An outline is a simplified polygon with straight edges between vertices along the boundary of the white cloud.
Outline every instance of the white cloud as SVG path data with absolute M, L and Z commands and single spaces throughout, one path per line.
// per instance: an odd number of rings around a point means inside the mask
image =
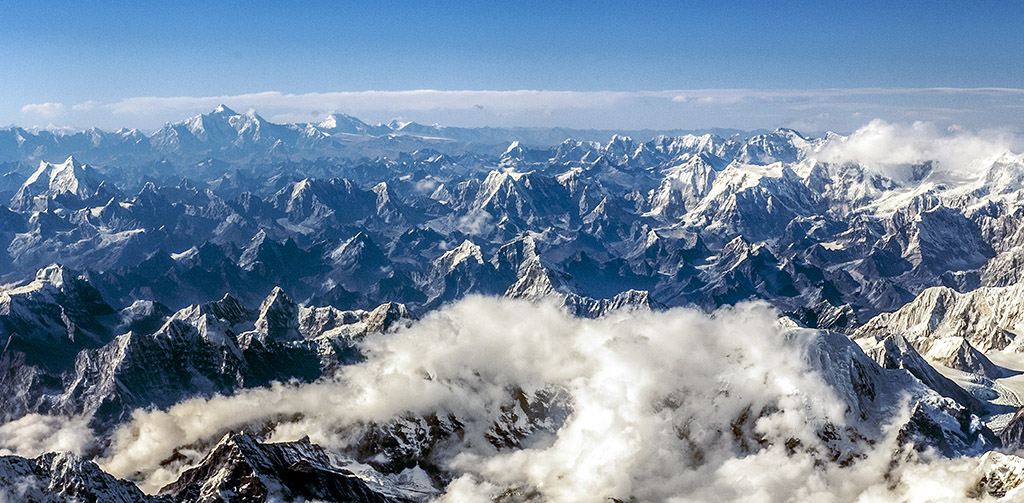
M 897 427 L 910 415 L 906 407 L 893 409 L 891 422 L 872 446 L 849 467 L 823 461 L 818 429 L 827 422 L 843 427 L 845 406 L 807 361 L 811 331 L 783 332 L 776 323 L 777 313 L 763 304 L 745 304 L 708 314 L 689 309 L 617 313 L 600 320 L 576 319 L 552 305 L 471 296 L 395 333 L 368 336 L 362 343 L 368 359 L 318 383 L 279 385 L 223 397 L 187 400 L 165 411 L 136 411 L 129 423 L 117 431 L 101 465 L 116 476 L 133 478 L 150 492 L 175 479 L 182 469 L 198 460 L 227 431 L 249 427 L 268 432 L 272 441 L 294 440 L 309 434 L 312 441 L 340 453 L 369 423 L 406 415 L 455 414 L 466 428 L 451 448 L 436 452 L 436 461 L 456 475 L 439 500 L 445 502 L 488 501 L 512 488 L 536 493 L 540 502 L 627 500 L 690 503 L 714 501 L 761 502 L 915 502 L 956 500 L 977 485 L 980 477 L 1002 465 L 1019 466 L 1021 459 L 997 454 L 948 460 L 911 452 L 896 453 Z M 571 396 L 572 412 L 557 433 L 515 450 L 494 450 L 484 436 L 514 388 L 533 390 L 553 385 Z M 91 441 L 81 420 L 64 421 L 36 416 L 0 427 L 0 445 L 18 445 L 16 452 L 26 455 L 52 449 L 84 449 Z M 733 423 L 746 409 L 763 412 L 749 427 L 770 446 L 743 453 L 732 436 Z M 791 453 L 784 445 L 797 440 L 801 447 Z M 1007 500 L 1021 496 L 1019 489 Z
M 88 426 L 88 418 L 77 417 L 73 418 L 29 414 L 19 419 L 0 426 L 0 455 L 16 455 L 24 457 L 35 457 L 46 452 L 61 451 L 70 451 L 81 455 L 94 444 L 94 437 Z
M 665 93 L 676 93 L 671 99 L 677 102 L 701 102 L 705 103 L 720 102 L 733 103 L 741 101 L 796 101 L 864 97 L 962 96 L 1019 97 L 1024 96 L 1024 89 L 1008 88 L 827 88 L 825 89 L 708 89 L 665 91 Z
M 456 224 L 457 228 L 461 231 L 471 235 L 481 235 L 492 229 L 493 217 L 490 213 L 481 209 L 459 217 Z
M 815 433 L 827 422 L 842 426 L 845 407 L 805 360 L 806 333 L 783 333 L 776 325 L 776 312 L 758 303 L 722 309 L 712 315 L 693 310 L 620 313 L 601 320 L 578 320 L 550 305 L 474 296 L 428 316 L 404 331 L 365 339 L 366 362 L 344 368 L 335 378 L 309 385 L 283 385 L 205 400 L 188 400 L 166 411 L 140 411 L 117 433 L 103 466 L 119 477 L 135 475 L 150 492 L 175 478 L 186 462 L 195 461 L 226 431 L 252 425 L 273 425 L 271 440 L 293 440 L 306 435 L 328 449 L 343 450 L 366 423 L 404 415 L 455 414 L 465 425 L 465 435 L 437 460 L 456 474 L 441 502 L 489 501 L 512 487 L 537 492 L 540 501 L 555 502 L 622 500 L 684 502 L 729 501 L 751 502 L 800 501 L 840 502 L 926 501 L 939 495 L 940 484 L 960 494 L 977 481 L 979 460 L 933 461 L 912 456 L 904 471 L 893 463 L 897 433 L 890 427 L 870 452 L 848 468 L 822 462 L 812 451 L 824 452 Z M 513 388 L 536 389 L 551 384 L 570 393 L 573 412 L 555 436 L 518 450 L 496 451 L 483 437 Z M 751 426 L 773 446 L 742 454 L 731 437 L 732 423 L 746 408 L 769 411 Z M 792 453 L 783 446 L 794 438 L 807 449 Z M 894 411 L 893 424 L 902 424 L 908 411 Z
M 850 97 L 973 95 L 998 96 L 1024 96 L 1024 89 L 960 89 L 938 88 L 888 89 L 854 89 L 793 90 L 721 89 L 642 91 L 460 90 L 355 91 L 296 94 L 273 92 L 197 97 L 134 97 L 104 106 L 115 114 L 142 115 L 173 111 L 208 110 L 223 102 L 239 108 L 272 109 L 316 110 L 331 111 L 389 110 L 394 112 L 436 110 L 545 111 L 550 110 L 608 108 L 643 99 L 652 99 L 703 105 L 732 104 L 748 101 L 773 102 L 793 102 L 813 100 L 831 100 Z M 92 108 L 96 102 L 86 102 Z
M 43 489 L 43 485 L 33 473 L 29 473 L 12 480 L 5 480 L 4 487 L 0 487 L 0 503 L 20 503 L 33 500 L 32 496 L 37 496 L 39 501 L 45 497 L 40 494 L 40 490 Z
M 877 170 L 895 179 L 906 178 L 912 166 L 928 161 L 935 162 L 933 178 L 958 180 L 968 179 L 978 175 L 998 157 L 1022 150 L 1022 138 L 1018 135 L 1007 131 L 997 130 L 970 132 L 958 124 L 942 128 L 934 123 L 920 121 L 909 124 L 893 123 L 875 119 L 846 137 L 836 137 L 820 146 L 813 156 L 819 160 L 831 162 L 855 162 Z
M 748 406 L 757 411 L 771 404 L 781 410 L 758 423 L 759 430 L 773 438 L 799 438 L 808 443 L 816 442 L 813 431 L 827 421 L 842 423 L 843 409 L 826 385 L 802 362 L 799 344 L 786 344 L 775 324 L 776 312 L 760 304 L 720 310 L 713 318 L 696 310 L 678 309 L 663 313 L 622 313 L 600 320 L 573 319 L 555 306 L 473 296 L 429 316 L 408 329 L 393 334 L 369 337 L 364 344 L 368 361 L 345 368 L 335 379 L 304 386 L 281 385 L 208 400 L 189 400 L 166 411 L 140 411 L 116 435 L 104 467 L 119 477 L 143 472 L 144 487 L 151 490 L 174 479 L 182 464 L 163 463 L 177 448 L 197 455 L 226 431 L 250 425 L 279 422 L 272 438 L 289 441 L 307 435 L 326 448 L 344 448 L 354 428 L 407 414 L 454 413 L 466 426 L 465 439 L 447 463 L 465 477 L 451 490 L 487 491 L 486 487 L 537 486 L 548 501 L 596 500 L 634 495 L 645 501 L 662 500 L 688 486 L 695 486 L 733 456 L 731 443 L 717 437 Z M 575 411 L 551 443 L 511 453 L 496 453 L 483 437 L 514 388 L 536 390 L 551 385 L 569 391 Z M 676 434 L 683 423 L 704 452 L 700 471 L 687 469 L 698 454 Z M 772 453 L 771 463 L 779 462 L 779 452 Z
M 90 100 L 85 102 L 76 104 L 72 106 L 72 110 L 81 111 L 90 111 L 102 106 L 102 103 L 92 100 Z
M 950 88 L 855 88 L 847 89 L 714 89 L 627 91 L 487 90 L 420 90 L 317 92 L 299 94 L 274 91 L 228 95 L 160 97 L 131 97 L 113 102 L 84 101 L 65 110 L 57 103 L 24 106 L 22 117 L 32 118 L 44 113 L 55 114 L 72 123 L 111 129 L 134 127 L 150 129 L 210 110 L 222 102 L 239 111 L 252 108 L 277 122 L 316 122 L 331 112 L 349 113 L 369 122 L 385 122 L 400 116 L 419 122 L 463 126 L 554 126 L 607 129 L 680 129 L 718 127 L 752 129 L 802 124 L 818 132 L 826 130 L 851 131 L 865 124 L 863 118 L 849 116 L 854 112 L 895 122 L 932 121 L 946 126 L 956 123 L 972 129 L 1009 125 L 1024 129 L 1024 120 L 1005 110 L 1020 105 L 1024 90 L 995 88 L 954 89 Z
M 32 104 L 28 104 L 22 107 L 20 110 L 23 115 L 34 116 L 51 119 L 63 116 L 66 112 L 66 109 L 64 105 L 60 103 L 46 102 L 48 103 Z
M 270 109 L 325 110 L 367 110 L 418 111 L 444 109 L 449 110 L 476 110 L 485 109 L 534 111 L 542 110 L 610 107 L 623 100 L 656 93 L 637 93 L 602 91 L 596 92 L 521 90 L 508 91 L 473 90 L 458 90 L 452 91 L 423 89 L 404 91 L 372 91 L 289 94 L 277 92 L 201 97 L 144 97 L 130 98 L 105 106 L 114 114 L 151 114 L 169 111 L 185 111 L 212 108 L 221 103 L 243 108 Z

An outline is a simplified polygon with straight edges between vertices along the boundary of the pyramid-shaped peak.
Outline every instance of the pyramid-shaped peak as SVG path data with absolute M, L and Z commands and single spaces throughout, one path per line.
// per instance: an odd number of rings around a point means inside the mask
M 298 305 L 287 296 L 282 288 L 276 286 L 271 293 L 262 303 L 260 307 L 259 317 L 255 323 L 255 328 L 258 333 L 258 338 L 263 342 L 273 341 L 282 342 L 301 339 L 298 329 Z
M 368 234 L 364 230 L 360 230 L 348 240 L 347 239 L 346 243 L 373 243 L 373 241 Z
M 275 286 L 270 294 L 261 304 L 260 311 L 260 316 L 264 317 L 269 313 L 283 309 L 287 310 L 296 305 L 287 295 L 280 286 Z
M 401 121 L 397 119 L 392 119 L 387 125 L 390 129 L 398 131 L 401 130 L 407 126 L 414 123 L 410 121 Z
M 251 320 L 250 316 L 254 314 L 239 301 L 228 293 L 226 293 L 220 300 L 207 303 L 199 306 L 201 313 L 212 315 L 217 318 L 226 321 L 231 324 L 235 325 L 247 320 Z
M 93 170 L 88 169 L 70 155 L 62 164 L 55 164 L 41 161 L 39 167 L 21 186 L 11 201 L 10 207 L 16 211 L 41 210 L 47 206 L 46 201 L 56 196 L 68 194 L 83 200 L 94 195 L 101 182 Z
M 219 104 L 213 111 L 212 114 L 225 115 L 231 115 L 229 116 L 239 115 L 235 111 L 223 104 Z
M 157 186 L 151 181 L 147 181 L 139 191 L 136 197 L 148 196 L 151 197 L 158 195 Z
M 257 246 L 261 245 L 268 239 L 268 235 L 264 229 L 260 228 L 256 234 L 250 239 L 250 246 Z
M 409 314 L 405 305 L 400 303 L 392 302 L 382 304 L 366 315 L 364 320 L 367 325 L 367 332 L 383 332 L 387 330 L 397 321 L 404 318 L 409 319 Z
M 346 263 L 375 264 L 375 266 L 383 266 L 388 259 L 368 234 L 363 231 L 359 232 L 344 242 L 337 248 L 331 252 L 330 256 L 331 260 L 337 263 Z

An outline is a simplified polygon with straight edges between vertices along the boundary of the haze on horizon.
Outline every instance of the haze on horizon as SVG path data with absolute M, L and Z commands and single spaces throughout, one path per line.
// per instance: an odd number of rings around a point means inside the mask
M 768 6 L 754 2 L 667 4 L 647 2 L 626 6 L 611 2 L 582 5 L 524 2 L 511 6 L 492 4 L 423 3 L 398 5 L 258 2 L 208 4 L 189 1 L 166 5 L 128 3 L 76 4 L 32 3 L 11 8 L 0 19 L 0 74 L 11 77 L 0 79 L 0 125 L 154 129 L 225 104 L 239 111 L 253 109 L 274 122 L 316 122 L 332 111 L 346 113 L 372 123 L 395 119 L 460 126 L 555 126 L 601 129 L 795 128 L 806 132 L 851 131 L 875 118 L 902 123 L 925 121 L 947 128 L 1024 130 L 1024 34 L 1019 29 L 1024 13 L 1013 3 L 900 2 L 862 5 L 797 2 Z

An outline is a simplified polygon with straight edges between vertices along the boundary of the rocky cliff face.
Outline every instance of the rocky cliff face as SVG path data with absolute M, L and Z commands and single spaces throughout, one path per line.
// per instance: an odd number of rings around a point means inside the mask
M 167 495 L 170 501 L 207 502 L 250 501 L 256 503 L 275 501 L 317 500 L 362 503 L 389 503 L 398 501 L 375 492 L 363 481 L 350 472 L 333 465 L 325 452 L 319 447 L 304 439 L 297 442 L 264 444 L 243 433 L 232 433 L 225 436 L 210 452 L 199 465 L 184 472 L 178 480 L 162 489 L 161 494 Z
M 11 456 L 0 457 L 0 495 L 13 501 L 30 501 L 44 503 L 54 503 L 72 501 L 126 503 L 165 503 L 172 500 L 164 498 L 155 498 L 145 495 L 131 482 L 116 479 L 100 470 L 95 464 L 70 453 L 48 453 L 33 459 L 28 459 Z
M 229 294 L 218 301 L 186 307 L 166 317 L 158 329 L 151 333 L 128 331 L 99 347 L 82 350 L 64 372 L 53 372 L 50 368 L 33 364 L 17 346 L 10 346 L 1 361 L 4 412 L 10 420 L 28 413 L 47 413 L 90 416 L 95 427 L 105 430 L 129 418 L 132 411 L 142 408 L 167 407 L 187 398 L 209 396 L 291 380 L 312 381 L 340 366 L 357 361 L 359 356 L 355 343 L 367 333 L 382 332 L 409 315 L 403 305 L 388 303 L 371 311 L 341 311 L 332 307 L 314 308 L 296 305 L 279 289 L 275 289 L 264 301 L 259 312 L 248 310 Z
M 13 500 L 51 503 L 76 501 L 121 503 L 222 502 L 326 501 L 356 503 L 392 503 L 405 501 L 379 493 L 350 472 L 334 465 L 323 450 L 306 439 L 287 443 L 261 443 L 246 433 L 230 433 L 217 443 L 200 464 L 182 473 L 178 480 L 162 489 L 158 495 L 145 495 L 131 482 L 117 479 L 103 472 L 93 463 L 72 454 L 52 452 L 31 460 L 12 456 L 0 457 L 0 494 Z

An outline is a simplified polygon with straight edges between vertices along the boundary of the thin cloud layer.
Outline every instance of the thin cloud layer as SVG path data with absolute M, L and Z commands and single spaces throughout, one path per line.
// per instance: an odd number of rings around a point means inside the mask
M 107 106 L 113 114 L 148 114 L 164 111 L 183 111 L 198 108 L 206 109 L 223 102 L 238 102 L 250 104 L 253 108 L 281 108 L 341 110 L 390 110 L 394 111 L 447 109 L 452 110 L 468 110 L 484 108 L 493 108 L 501 110 L 533 110 L 607 107 L 623 100 L 646 95 L 656 95 L 660 93 L 588 92 L 520 90 L 512 91 L 445 91 L 428 89 L 404 91 L 374 91 L 292 94 L 269 92 L 231 96 L 162 98 L 156 97 L 130 98 Z
M 114 102 L 85 101 L 68 107 L 61 103 L 26 104 L 16 121 L 30 127 L 33 121 L 59 120 L 61 126 L 156 129 L 162 124 L 207 112 L 222 102 L 238 110 L 255 109 L 267 118 L 280 122 L 316 122 L 331 112 L 347 113 L 371 122 L 386 122 L 395 118 L 459 126 L 553 126 L 606 129 L 689 129 L 715 127 L 746 129 L 792 127 L 812 133 L 827 130 L 851 131 L 863 125 L 866 116 L 897 122 L 930 121 L 943 125 L 959 124 L 974 128 L 1005 126 L 1024 129 L 1018 112 L 1024 105 L 1024 90 L 1000 88 L 936 88 L 902 89 L 869 88 L 863 89 L 821 89 L 799 90 L 717 89 L 638 91 L 476 90 L 419 90 L 292 93 L 266 92 L 233 95 L 161 97 L 132 97 Z

